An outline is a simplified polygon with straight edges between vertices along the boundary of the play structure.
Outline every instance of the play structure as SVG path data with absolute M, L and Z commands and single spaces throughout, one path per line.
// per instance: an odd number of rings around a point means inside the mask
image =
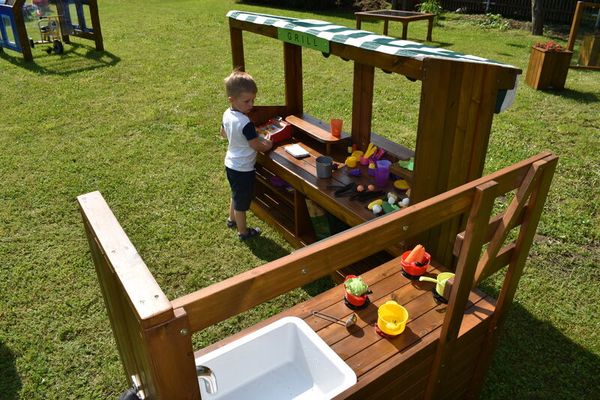
M 251 115 L 257 126 L 284 121 L 294 129 L 268 153 L 257 157 L 257 193 L 251 209 L 281 232 L 286 239 L 299 248 L 291 254 L 176 299 L 167 298 L 99 192 L 80 195 L 78 201 L 96 270 L 132 398 L 161 399 L 240 398 L 265 385 L 261 398 L 312 398 L 361 399 L 400 398 L 475 398 L 482 385 L 503 322 L 514 295 L 530 249 L 557 162 L 556 156 L 545 152 L 481 178 L 493 116 L 509 105 L 520 70 L 497 62 L 318 21 L 232 11 L 228 14 L 234 67 L 245 68 L 243 32 L 263 35 L 283 42 L 285 105 L 257 106 Z M 350 132 L 331 132 L 330 125 L 303 112 L 302 50 L 319 50 L 328 58 L 336 56 L 353 63 L 354 81 Z M 274 346 L 278 349 L 277 364 L 285 358 L 283 349 L 260 336 L 280 329 L 285 316 L 301 319 L 326 347 L 323 351 L 339 361 L 352 376 L 334 395 L 305 394 L 320 387 L 317 376 L 303 371 L 320 363 L 298 361 L 291 378 L 275 375 L 288 367 L 274 368 L 267 362 Z M 421 82 L 420 112 L 414 151 L 371 132 L 372 103 L 375 68 Z M 194 352 L 190 335 L 327 275 L 350 271 L 367 259 L 382 260 L 357 273 L 362 280 L 349 288 L 339 285 L 211 346 Z M 315 206 L 345 223 L 347 230 L 318 241 L 310 217 Z M 477 289 L 482 280 L 502 270 L 506 270 L 497 299 Z M 408 200 L 399 207 L 378 213 L 370 193 L 384 193 L 390 208 L 392 199 Z M 276 392 L 287 384 L 302 382 L 307 375 L 316 380 L 295 392 Z M 232 351 L 249 348 L 252 353 L 218 363 Z M 374 177 L 369 172 L 373 158 L 385 162 L 377 165 Z M 420 263 L 409 268 L 409 249 Z M 298 343 L 294 357 L 308 350 Z M 277 387 L 264 380 L 277 376 Z M 372 185 L 374 190 L 357 190 Z
M 537 226 L 557 161 L 555 156 L 546 152 L 399 211 L 385 215 L 299 250 L 289 255 L 176 299 L 167 298 L 99 192 L 79 196 L 78 200 L 100 285 L 123 366 L 133 392 L 144 399 L 201 399 L 195 360 L 287 316 L 301 317 L 356 374 L 356 383 L 337 395 L 336 399 L 401 399 L 475 398 L 480 389 L 503 322 L 516 290 Z M 410 280 L 402 274 L 400 256 L 382 264 L 361 275 L 370 290 L 368 307 L 355 311 L 344 304 L 343 284 L 331 289 L 208 348 L 194 352 L 191 339 L 192 334 L 378 252 L 423 233 L 439 234 L 439 225 L 453 220 L 458 216 L 467 218 L 466 229 L 458 234 L 452 244 L 457 265 L 438 263 L 434 256 L 426 275 L 452 270 L 456 275 L 445 305 L 431 294 L 435 284 Z M 410 316 L 403 332 L 396 336 L 382 337 L 376 331 L 378 308 L 394 299 L 405 307 Z M 238 384 L 251 373 L 267 375 L 268 367 L 257 366 L 261 358 L 246 356 L 220 368 L 208 363 L 216 379 L 217 393 L 230 391 L 227 369 L 241 368 Z M 507 269 L 499 296 L 495 299 L 476 288 L 479 281 L 503 269 Z M 511 191 L 515 194 L 503 213 L 493 215 L 494 202 Z M 325 314 L 346 322 L 342 324 L 321 318 L 314 312 Z M 213 397 L 203 394 L 205 400 Z
M 575 65 L 571 65 L 571 68 L 594 70 L 600 70 L 600 4 L 590 2 L 578 1 L 572 22 L 567 46 L 567 50 L 574 51 L 575 46 L 583 15 L 586 10 L 598 10 L 595 20 L 593 31 L 586 33 L 580 43 L 578 51 L 579 55 L 578 59 Z
M 232 11 L 229 16 L 233 66 L 245 68 L 243 34 L 258 34 L 272 38 L 283 47 L 285 105 L 256 106 L 251 117 L 259 125 L 275 115 L 283 116 L 286 121 L 294 126 L 293 142 L 304 147 L 311 156 L 298 160 L 288 154 L 282 144 L 267 154 L 260 154 L 257 161 L 258 185 L 252 211 L 278 229 L 293 246 L 301 247 L 316 240 L 306 203 L 308 199 L 348 226 L 354 226 L 374 218 L 374 214 L 361 203 L 336 194 L 336 187 L 353 183 L 366 186 L 374 181 L 368 174 L 368 166 L 359 165 L 360 177 L 350 175 L 351 168 L 343 168 L 333 171 L 331 181 L 316 177 L 316 157 L 330 155 L 336 162 L 344 163 L 349 145 L 365 153 L 371 143 L 385 154 L 380 158 L 391 161 L 391 174 L 407 181 L 410 187 L 409 203 L 417 203 L 479 177 L 482 173 L 494 114 L 507 108 L 514 97 L 517 78 L 521 71 L 515 67 L 477 57 L 315 20 L 304 20 Z M 328 121 L 321 121 L 306 113 L 303 98 L 302 51 L 318 51 L 329 57 L 339 57 L 353 64 L 352 120 L 345 123 L 349 132 L 336 137 L 331 134 Z M 388 73 L 403 75 L 421 86 L 420 105 L 415 149 L 405 147 L 371 131 L 374 85 L 376 68 Z M 452 240 L 465 222 L 457 219 L 440 228 L 435 253 L 438 258 L 448 263 L 452 257 Z M 282 190 L 271 183 L 272 177 L 283 178 L 294 190 Z M 391 181 L 378 189 L 386 193 L 396 191 Z M 409 160 L 414 163 L 414 168 L 402 167 L 398 162 Z M 433 247 L 423 236 L 420 241 L 428 247 Z M 406 192 L 398 192 L 398 198 L 407 197 Z
M 51 16 L 43 13 L 38 16 L 37 28 L 39 32 L 31 33 L 40 36 L 39 41 L 28 34 L 24 13 L 25 0 L 9 0 L 0 5 L 0 51 L 5 48 L 22 53 L 25 60 L 30 62 L 33 58 L 32 49 L 36 44 L 49 44 L 49 52 L 62 53 L 64 48 L 64 43 L 70 43 L 70 35 L 94 41 L 96 50 L 100 51 L 104 50 L 97 4 L 97 0 L 55 0 L 57 15 Z

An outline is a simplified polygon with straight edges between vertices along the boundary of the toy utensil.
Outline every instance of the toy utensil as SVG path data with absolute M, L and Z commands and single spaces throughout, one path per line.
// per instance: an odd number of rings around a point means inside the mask
M 353 313 L 345 320 L 326 314 L 316 311 L 312 311 L 311 314 L 318 317 L 322 318 L 331 322 L 337 323 L 344 326 L 348 328 L 356 324 L 357 320 L 357 314 Z

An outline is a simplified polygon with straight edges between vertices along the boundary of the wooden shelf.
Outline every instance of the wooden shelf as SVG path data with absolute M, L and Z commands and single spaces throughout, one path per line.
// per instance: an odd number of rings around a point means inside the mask
M 340 138 L 336 137 L 331 134 L 329 125 L 307 114 L 303 114 L 301 115 L 291 115 L 285 118 L 286 121 L 295 127 L 307 133 L 317 140 L 323 143 L 330 144 L 340 142 L 349 138 L 349 135 L 343 132 L 342 133 Z

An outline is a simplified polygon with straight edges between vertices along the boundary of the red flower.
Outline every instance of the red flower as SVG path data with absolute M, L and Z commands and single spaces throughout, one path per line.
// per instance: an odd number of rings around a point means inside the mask
M 549 41 L 545 42 L 540 42 L 535 44 L 534 47 L 551 52 L 562 52 L 566 50 L 564 47 L 557 43 L 553 41 Z

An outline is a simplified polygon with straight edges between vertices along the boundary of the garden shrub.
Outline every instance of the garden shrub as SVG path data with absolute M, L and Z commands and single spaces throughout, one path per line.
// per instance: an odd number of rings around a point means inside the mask
M 386 0 L 355 0 L 354 5 L 355 8 L 364 11 L 379 10 L 386 9 L 390 6 Z

